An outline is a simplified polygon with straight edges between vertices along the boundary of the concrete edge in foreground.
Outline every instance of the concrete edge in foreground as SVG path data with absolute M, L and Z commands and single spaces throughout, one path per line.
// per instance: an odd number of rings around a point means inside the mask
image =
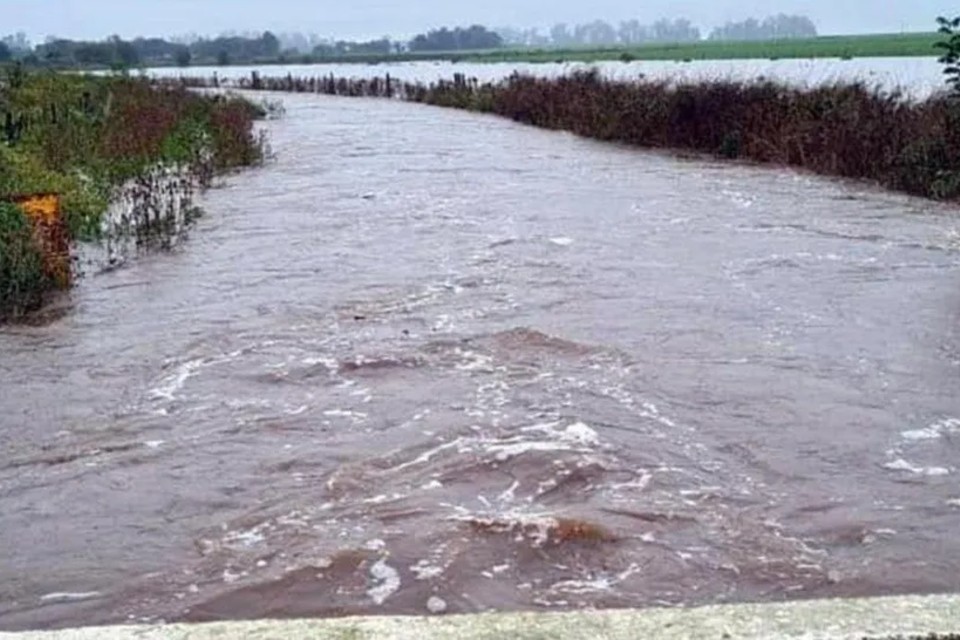
M 583 638 L 601 640 L 684 640 L 691 639 L 740 640 L 770 640 L 790 638 L 809 640 L 875 640 L 893 638 L 948 638 L 953 633 L 960 640 L 960 595 L 952 596 L 902 597 L 808 601 L 780 604 L 723 605 L 693 608 L 569 612 L 565 613 L 503 613 L 433 617 L 365 617 L 315 620 L 230 622 L 195 625 L 139 626 L 78 629 L 48 632 L 0 633 L 0 640 L 223 640 L 237 638 L 247 640 L 298 640 L 305 639 L 356 640 L 508 640 L 543 640 Z

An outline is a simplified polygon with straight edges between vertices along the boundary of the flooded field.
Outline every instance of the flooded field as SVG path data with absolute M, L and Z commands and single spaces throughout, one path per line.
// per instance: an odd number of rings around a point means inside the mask
M 795 173 L 645 153 L 475 115 L 395 102 L 283 95 L 287 116 L 268 125 L 277 161 L 229 179 L 205 197 L 206 214 L 183 248 L 85 279 L 62 310 L 38 325 L 0 328 L 0 629 L 44 628 L 108 622 L 636 606 L 960 590 L 960 221 L 954 208 Z
M 151 75 L 171 77 L 218 77 L 228 79 L 248 77 L 254 71 L 265 77 L 308 77 L 329 76 L 371 79 L 388 75 L 401 81 L 429 83 L 451 79 L 456 73 L 484 82 L 501 80 L 516 72 L 543 77 L 558 77 L 580 70 L 599 69 L 604 76 L 616 80 L 634 80 L 640 77 L 655 80 L 702 81 L 724 79 L 747 81 L 765 78 L 802 86 L 812 86 L 826 83 L 860 81 L 889 89 L 899 88 L 912 97 L 923 98 L 943 88 L 943 68 L 935 57 L 925 58 L 867 58 L 848 60 L 828 59 L 738 60 L 680 62 L 660 61 L 638 61 L 632 62 L 606 61 L 594 63 L 563 62 L 551 63 L 455 63 L 435 61 L 369 65 L 349 64 L 285 65 L 258 66 L 167 68 L 150 70 Z

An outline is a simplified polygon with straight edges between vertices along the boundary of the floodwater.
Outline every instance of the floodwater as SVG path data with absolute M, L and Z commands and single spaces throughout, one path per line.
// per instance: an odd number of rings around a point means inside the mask
M 277 160 L 228 179 L 205 197 L 206 213 L 182 248 L 83 279 L 64 312 L 36 325 L 0 328 L 0 629 L 21 629 L 138 621 L 623 607 L 960 590 L 960 221 L 954 208 L 797 173 L 642 152 L 472 114 L 388 101 L 283 94 L 287 117 L 267 124 Z
M 618 61 L 543 63 L 454 63 L 439 61 L 395 63 L 372 65 L 346 64 L 290 65 L 219 67 L 166 68 L 149 70 L 150 75 L 165 76 L 211 77 L 217 75 L 224 80 L 248 77 L 254 70 L 264 77 L 275 76 L 313 77 L 329 76 L 370 79 L 388 74 L 403 81 L 428 83 L 450 79 L 458 73 L 486 82 L 504 79 L 516 72 L 545 77 L 556 77 L 580 70 L 596 69 L 610 79 L 633 80 L 643 77 L 653 80 L 698 81 L 723 79 L 748 81 L 764 78 L 801 86 L 857 81 L 888 90 L 901 89 L 906 95 L 916 98 L 924 98 L 944 87 L 943 67 L 935 57 L 895 57 L 891 58 L 861 58 L 849 60 L 832 59 L 732 60 L 679 62 L 675 61 L 637 61 L 626 63 Z

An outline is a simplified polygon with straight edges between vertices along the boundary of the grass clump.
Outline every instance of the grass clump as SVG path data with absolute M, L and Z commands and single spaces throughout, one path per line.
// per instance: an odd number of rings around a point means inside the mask
M 44 272 L 41 253 L 34 239 L 31 227 L 19 208 L 13 204 L 0 202 L 0 320 L 6 320 L 19 315 L 25 310 L 33 308 L 42 303 L 43 295 L 52 286 Z

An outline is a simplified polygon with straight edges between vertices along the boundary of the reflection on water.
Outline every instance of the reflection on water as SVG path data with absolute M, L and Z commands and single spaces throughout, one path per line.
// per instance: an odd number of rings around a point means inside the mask
M 684 160 L 600 144 L 480 116 L 392 102 L 283 95 L 289 115 L 269 124 L 277 162 L 237 176 L 206 196 L 206 215 L 184 248 L 83 280 L 66 313 L 44 324 L 0 331 L 0 442 L 6 454 L 0 468 L 0 627 L 8 629 L 122 621 L 630 606 L 960 589 L 960 490 L 957 486 L 960 268 L 954 209 L 801 174 Z

